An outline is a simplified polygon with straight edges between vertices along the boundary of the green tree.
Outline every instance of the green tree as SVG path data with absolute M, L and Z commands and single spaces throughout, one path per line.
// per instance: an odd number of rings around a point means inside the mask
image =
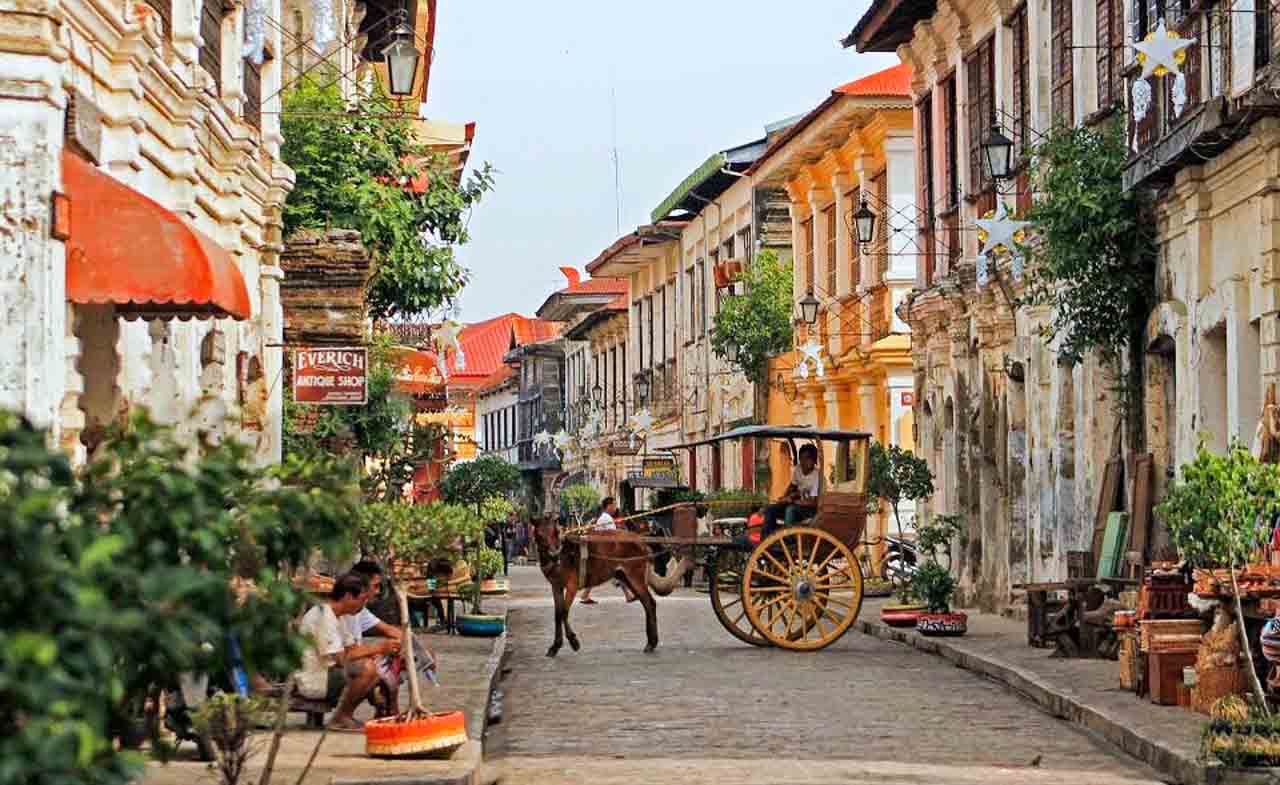
M 1256 703 L 1260 711 L 1267 712 L 1265 695 L 1254 666 L 1241 603 L 1237 574 L 1269 540 L 1271 523 L 1280 511 L 1280 474 L 1275 466 L 1261 463 L 1239 444 L 1233 444 L 1225 455 L 1214 454 L 1201 444 L 1195 459 L 1182 467 L 1182 481 L 1172 486 L 1156 510 L 1168 527 L 1172 541 L 1186 560 L 1193 564 L 1226 567 L 1230 574 L 1238 627 Z
M 581 525 L 590 520 L 593 514 L 599 511 L 602 497 L 592 486 L 585 484 L 575 484 L 562 489 L 560 496 L 561 505 L 566 515 L 574 520 L 576 525 Z
M 468 241 L 467 220 L 471 209 L 493 185 L 493 170 L 487 163 L 458 185 L 443 161 L 415 136 L 412 119 L 397 114 L 396 106 L 378 87 L 373 94 L 360 94 L 349 104 L 331 71 L 304 77 L 284 96 L 282 160 L 294 170 L 297 180 L 283 207 L 286 238 L 301 228 L 323 229 L 337 227 L 358 230 L 377 267 L 366 296 L 371 315 L 376 319 L 429 312 L 451 302 L 466 284 L 468 273 L 455 259 L 454 248 Z M 422 194 L 405 186 L 411 182 L 426 183 Z
M 520 473 L 516 467 L 495 456 L 487 455 L 468 462 L 452 465 L 439 484 L 440 495 L 446 502 L 475 509 L 478 518 L 483 522 L 486 505 L 493 511 L 495 502 L 508 499 L 520 490 Z M 473 613 L 481 613 L 482 595 L 480 588 L 480 573 L 477 569 L 474 573 L 474 586 Z M 474 560 L 478 562 L 480 548 L 484 546 L 483 537 L 477 537 L 469 542 L 475 554 Z M 507 506 L 504 510 L 515 509 Z
M 931 497 L 934 491 L 933 476 L 925 460 L 896 445 L 884 445 L 873 441 L 870 450 L 870 470 L 868 478 L 868 493 L 888 503 L 892 512 L 900 535 L 902 530 L 899 508 L 903 501 L 919 501 Z
M 715 314 L 711 345 L 717 356 L 727 359 L 729 345 L 737 347 L 736 364 L 747 377 L 757 382 L 766 381 L 769 359 L 792 349 L 794 332 L 793 318 L 793 272 L 790 264 L 782 264 L 775 252 L 762 250 L 752 261 L 744 274 L 745 294 L 725 297 L 719 311 Z
M 1114 361 L 1148 318 L 1154 289 L 1155 224 L 1146 217 L 1146 203 L 1141 189 L 1125 189 L 1123 175 L 1129 156 L 1123 119 L 1095 127 L 1056 126 L 1034 149 L 1033 190 L 1040 195 L 1028 215 L 1038 241 L 1030 247 L 1031 259 L 1025 298 L 1028 303 L 1053 306 L 1054 318 L 1050 334 L 1061 338 L 1059 353 L 1066 362 L 1077 363 L 1089 350 L 1098 350 L 1106 360 Z
M 205 641 L 221 652 L 228 632 L 239 637 L 246 668 L 266 672 L 287 672 L 296 668 L 305 643 L 288 624 L 303 607 L 304 594 L 293 586 L 291 574 L 318 550 L 336 557 L 345 551 L 345 531 L 353 511 L 354 489 L 332 461 L 294 459 L 263 471 L 235 439 L 193 448 L 139 414 L 109 434 L 81 480 L 73 474 L 65 458 L 46 449 L 47 435 L 5 412 L 0 422 L 0 548 L 10 559 L 0 578 L 0 783 L 30 785 L 121 784 L 136 772 L 139 760 L 113 749 L 112 736 L 129 726 L 150 684 L 166 684 L 177 672 L 222 667 L 203 651 Z M 234 575 L 253 579 L 254 590 L 238 600 L 231 583 Z

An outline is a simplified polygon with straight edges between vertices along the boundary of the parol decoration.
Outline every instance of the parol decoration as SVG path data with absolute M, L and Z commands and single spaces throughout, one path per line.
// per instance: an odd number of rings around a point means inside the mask
M 535 434 L 533 439 L 535 450 L 540 451 L 552 445 L 553 441 L 552 435 L 544 429 Z
M 810 338 L 806 343 L 799 348 L 801 358 L 796 370 L 797 376 L 802 379 L 808 379 L 810 373 L 809 366 L 810 362 L 814 367 L 814 375 L 818 378 L 823 378 L 825 374 L 825 366 L 821 357 L 822 345 L 814 339 Z
M 266 0 L 248 0 L 245 10 L 244 21 L 245 40 L 241 56 L 248 59 L 255 65 L 261 65 L 264 60 Z
M 1016 246 L 1023 244 L 1026 239 L 1026 227 L 1030 226 L 1030 222 L 1012 219 L 1005 202 L 998 202 L 995 209 L 982 218 L 974 220 L 977 226 L 981 254 L 990 254 L 1002 251 L 1013 253 Z
M 976 258 L 975 270 L 976 276 L 976 286 L 979 288 L 985 288 L 989 282 L 989 259 L 988 255 L 984 253 L 980 253 Z
M 560 452 L 562 456 L 572 447 L 574 441 L 572 436 L 562 429 L 555 434 L 553 438 L 556 449 Z
M 647 435 L 652 427 L 654 419 L 648 408 L 642 408 L 631 416 L 631 426 L 629 440 L 630 447 L 634 447 L 635 438 L 637 434 Z
M 313 24 L 313 43 L 317 50 L 322 53 L 337 39 L 336 24 L 333 5 L 333 0 L 312 0 Z
M 432 339 L 439 355 L 443 358 L 449 348 L 455 351 L 455 370 L 465 370 L 465 356 L 459 341 L 459 335 L 463 328 L 458 322 L 450 319 L 444 321 L 435 329 Z
M 1135 122 L 1140 122 L 1145 119 L 1151 105 L 1152 89 L 1148 81 L 1153 76 L 1159 78 L 1174 73 L 1175 79 L 1171 94 L 1174 117 L 1181 114 L 1187 102 L 1186 79 L 1181 69 L 1186 60 L 1186 49 L 1195 43 L 1195 39 L 1186 38 L 1168 30 L 1164 18 L 1158 21 L 1156 28 L 1141 41 L 1133 45 L 1137 51 L 1136 60 L 1142 70 L 1133 83 L 1132 92 L 1132 103 Z M 1136 150 L 1136 128 L 1134 144 Z

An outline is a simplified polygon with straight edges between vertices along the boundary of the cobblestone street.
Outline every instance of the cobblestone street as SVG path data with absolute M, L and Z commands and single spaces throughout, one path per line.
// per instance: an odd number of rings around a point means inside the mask
M 658 601 L 661 643 L 655 655 L 643 655 L 643 613 L 638 605 L 627 606 L 613 589 L 596 591 L 597 606 L 574 606 L 570 619 L 583 644 L 579 653 L 565 646 L 556 659 L 544 657 L 553 633 L 550 597 L 540 574 L 532 567 L 513 570 L 510 671 L 503 683 L 503 721 L 492 729 L 487 755 L 508 770 L 502 781 L 512 783 L 775 783 L 1132 783 L 1157 781 L 1154 774 L 997 685 L 921 652 L 852 632 L 824 652 L 806 654 L 748 647 L 732 638 L 716 623 L 705 594 L 686 590 Z

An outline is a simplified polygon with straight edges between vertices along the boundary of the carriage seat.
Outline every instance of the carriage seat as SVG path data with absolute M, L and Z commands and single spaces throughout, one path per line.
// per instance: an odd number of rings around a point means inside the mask
M 855 547 L 861 540 L 866 524 L 866 494 L 832 491 L 823 493 L 819 496 L 817 514 L 805 524 L 824 530 L 851 547 Z

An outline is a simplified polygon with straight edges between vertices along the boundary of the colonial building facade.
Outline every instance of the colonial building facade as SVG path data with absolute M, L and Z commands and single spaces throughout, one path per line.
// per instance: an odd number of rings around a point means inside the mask
M 914 448 L 913 383 L 909 328 L 894 311 L 914 287 L 919 254 L 915 253 L 915 147 L 912 136 L 912 106 L 909 96 L 910 68 L 902 64 L 836 88 L 829 97 L 776 141 L 749 172 L 758 185 L 784 189 L 790 200 L 796 314 L 802 313 L 801 301 L 812 296 L 819 304 L 814 326 L 797 319 L 798 343 L 817 347 L 815 355 L 793 354 L 788 369 L 779 368 L 790 401 L 789 422 L 866 431 L 882 443 Z M 854 215 L 864 208 L 874 216 L 870 243 L 859 242 Z M 909 525 L 913 511 L 908 503 L 905 518 Z

